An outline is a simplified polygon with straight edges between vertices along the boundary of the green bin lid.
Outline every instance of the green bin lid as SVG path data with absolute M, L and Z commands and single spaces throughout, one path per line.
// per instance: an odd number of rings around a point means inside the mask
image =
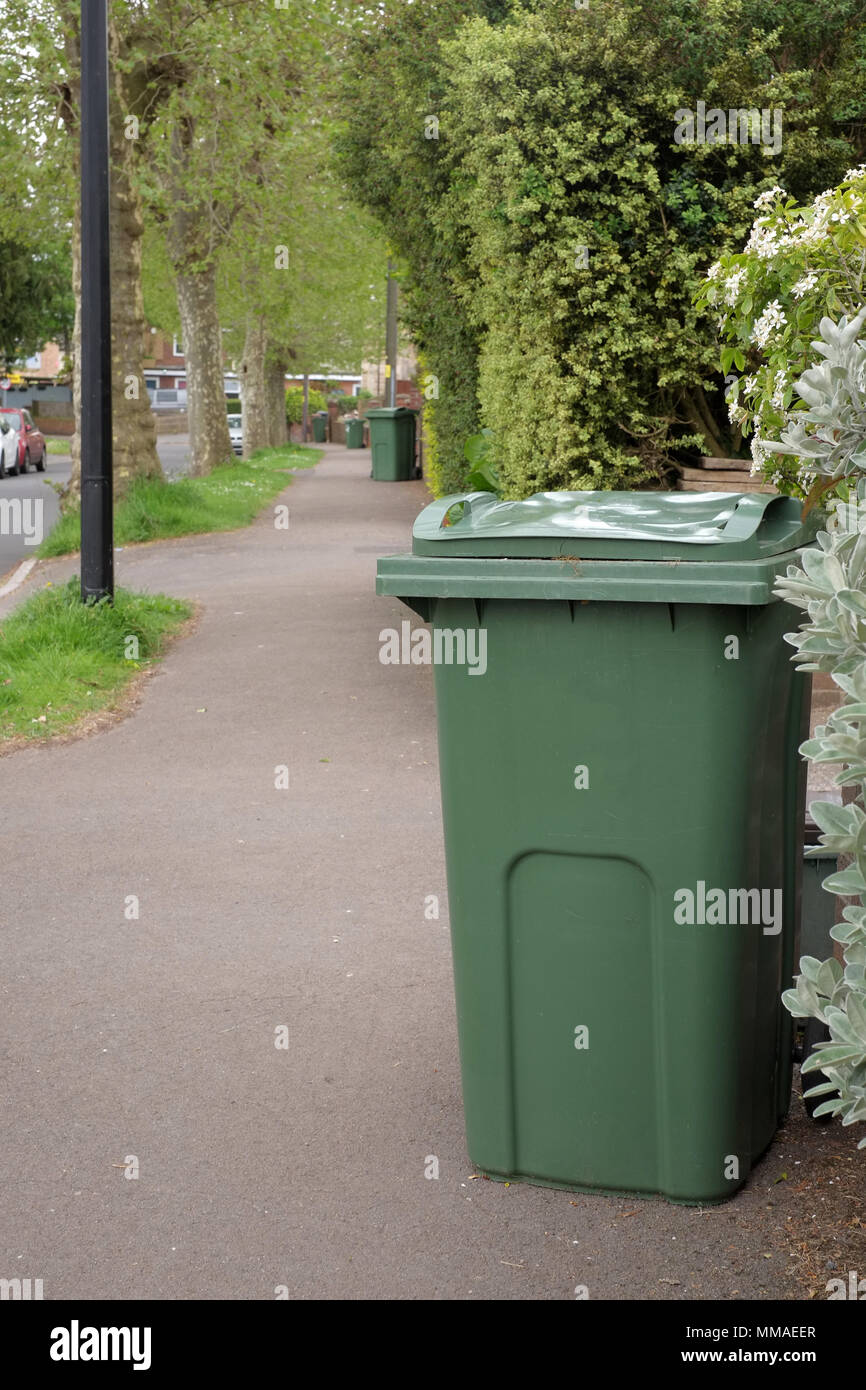
M 804 521 L 800 501 L 772 494 L 604 492 L 542 493 L 521 502 L 501 502 L 488 492 L 448 497 L 431 504 L 415 520 L 412 554 L 380 557 L 377 569 L 377 593 L 399 596 L 423 614 L 436 598 L 575 600 L 753 605 L 775 602 L 774 582 L 814 539 L 821 520 L 814 512 Z
M 796 549 L 814 538 L 816 526 L 802 520 L 802 504 L 792 498 L 769 494 L 596 491 L 540 493 L 524 501 L 500 501 L 486 492 L 443 498 L 427 507 L 417 518 L 413 530 L 413 554 L 490 557 L 635 559 L 709 561 L 758 559 Z
M 398 407 L 379 407 L 366 410 L 366 417 L 393 418 L 399 417 L 405 415 L 410 415 L 415 416 L 418 412 L 407 407 L 402 406 Z

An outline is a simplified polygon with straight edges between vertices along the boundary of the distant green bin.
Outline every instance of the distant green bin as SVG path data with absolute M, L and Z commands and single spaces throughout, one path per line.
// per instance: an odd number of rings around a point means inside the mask
M 835 922 L 836 896 L 823 890 L 823 880 L 838 869 L 838 856 L 830 850 L 804 858 L 803 871 L 801 927 L 797 956 L 808 955 L 824 960 L 834 953 L 834 942 L 830 934 Z
M 691 1204 L 725 1200 L 744 1182 L 789 1107 L 793 1023 L 779 999 L 791 979 L 800 890 L 805 784 L 797 747 L 807 733 L 810 677 L 795 672 L 783 633 L 796 625 L 796 614 L 772 595 L 773 581 L 815 536 L 797 501 L 767 494 L 545 493 L 516 504 L 480 494 L 434 502 L 416 519 L 412 554 L 379 559 L 377 592 L 399 597 L 432 626 L 444 828 L 467 1139 L 473 1165 L 489 1176 L 587 1190 L 656 1194 Z
M 348 448 L 363 448 L 364 444 L 364 419 L 349 419 L 346 423 L 346 443 Z
M 327 438 L 327 432 L 328 412 L 317 412 L 312 416 L 313 436 L 313 442 L 318 443 L 325 443 Z
M 384 407 L 367 410 L 366 417 L 370 426 L 372 461 L 372 476 L 374 480 L 387 481 L 409 480 L 415 476 L 415 446 L 416 412 L 405 407 Z

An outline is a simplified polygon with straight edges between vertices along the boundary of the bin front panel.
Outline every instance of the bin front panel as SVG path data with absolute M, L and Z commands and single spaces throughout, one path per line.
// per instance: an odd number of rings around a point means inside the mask
M 658 1036 L 654 993 L 647 983 L 653 979 L 656 931 L 652 884 L 640 867 L 624 859 L 590 855 L 534 852 L 515 861 L 509 874 L 507 892 L 509 984 L 513 1004 L 512 1035 L 514 1098 L 515 1170 L 551 1181 L 562 1180 L 562 1174 L 580 1170 L 587 1185 L 632 1189 L 646 1186 L 648 1173 L 657 1173 L 656 1118 L 658 1105 L 655 1054 Z M 607 1012 L 615 998 L 616 1026 L 612 1030 Z
M 433 631 L 485 630 L 486 672 L 441 662 L 435 666 L 446 857 L 468 1144 L 473 1162 L 486 1173 L 585 1188 L 660 1193 L 681 1201 L 717 1201 L 733 1194 L 770 1141 L 790 1088 L 790 1058 L 779 996 L 790 976 L 800 859 L 796 806 L 802 781 L 796 754 L 809 679 L 793 671 L 782 635 L 792 621 L 783 604 L 751 609 L 730 605 L 589 603 L 430 599 Z M 575 1047 L 575 1028 L 587 1027 L 586 1046 Z

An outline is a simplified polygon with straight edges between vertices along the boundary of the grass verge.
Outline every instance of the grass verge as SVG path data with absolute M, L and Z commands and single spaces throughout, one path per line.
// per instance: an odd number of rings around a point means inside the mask
M 267 502 L 284 490 L 292 471 L 313 466 L 322 457 L 321 450 L 289 445 L 276 449 L 260 450 L 248 460 L 234 462 L 220 467 L 204 477 L 180 478 L 170 481 L 138 480 L 114 510 L 114 538 L 117 545 L 241 528 L 251 523 Z M 62 516 L 36 552 L 43 559 L 76 552 L 80 547 L 80 513 L 76 510 Z
M 71 446 L 69 437 L 59 438 L 46 437 L 46 447 L 49 455 L 69 455 Z
M 8 618 L 0 622 L 0 746 L 10 740 L 37 741 L 68 729 L 89 715 L 114 707 L 130 680 L 157 661 L 167 642 L 193 613 L 191 604 L 161 595 L 141 594 L 119 589 L 114 604 L 82 605 L 77 578 L 60 587 L 48 585 L 15 609 Z

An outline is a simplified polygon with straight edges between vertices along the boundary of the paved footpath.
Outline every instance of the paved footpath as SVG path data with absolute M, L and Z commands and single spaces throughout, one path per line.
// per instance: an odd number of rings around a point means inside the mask
M 46 1298 L 271 1299 L 282 1284 L 293 1299 L 572 1299 L 579 1283 L 595 1298 L 801 1298 L 792 1280 L 777 1175 L 799 1159 L 802 1125 L 786 1130 L 743 1194 L 722 1208 L 704 1210 L 474 1180 L 464 1143 L 447 922 L 424 921 L 424 896 L 446 895 L 431 671 L 380 665 L 378 633 L 407 615 L 397 601 L 374 596 L 375 557 L 408 548 L 411 522 L 428 497 L 422 483 L 376 484 L 369 479 L 369 454 L 328 446 L 324 463 L 297 477 L 281 500 L 291 505 L 290 531 L 275 529 L 270 509 L 247 531 L 127 549 L 117 556 L 120 583 L 199 600 L 203 618 L 148 684 L 138 712 L 98 736 L 0 758 L 5 837 L 0 892 L 0 1040 L 5 1074 L 0 1142 L 0 1277 L 43 1278 Z M 40 568 L 36 583 L 74 570 L 66 560 Z M 280 765 L 289 767 L 289 790 L 274 787 Z M 424 1177 L 430 1155 L 438 1158 L 439 1179 Z M 124 916 L 134 895 L 140 917 Z

